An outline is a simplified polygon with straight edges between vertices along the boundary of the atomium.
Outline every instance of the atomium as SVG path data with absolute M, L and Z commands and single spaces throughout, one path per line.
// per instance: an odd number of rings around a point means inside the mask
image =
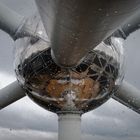
M 117 88 L 117 81 L 120 76 L 119 72 L 120 68 L 120 64 L 114 56 L 113 49 L 111 48 L 105 50 L 101 47 L 108 47 L 103 43 L 98 47 L 102 49 L 95 49 L 90 51 L 80 64 L 75 67 L 71 68 L 64 68 L 57 65 L 53 60 L 51 56 L 51 48 L 47 45 L 41 40 L 34 40 L 26 39 L 27 44 L 20 50 L 19 60 L 15 62 L 15 70 L 18 80 L 21 85 L 26 91 L 27 95 L 38 104 L 46 109 L 56 113 L 63 111 L 70 112 L 78 111 L 82 113 L 89 111 L 99 106 L 109 99 L 113 93 Z

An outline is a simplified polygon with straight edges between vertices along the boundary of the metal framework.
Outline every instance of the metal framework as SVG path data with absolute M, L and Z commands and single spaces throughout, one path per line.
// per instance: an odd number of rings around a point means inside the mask
M 71 67 L 77 65 L 90 49 L 95 47 L 102 41 L 118 28 L 119 25 L 127 19 L 126 23 L 122 25 L 120 29 L 123 38 L 126 39 L 129 34 L 135 31 L 140 28 L 140 18 L 139 13 L 135 7 L 140 7 L 140 0 L 124 0 L 123 2 L 120 0 L 117 1 L 111 0 L 109 5 L 103 0 L 75 0 L 71 1 L 61 0 L 56 1 L 52 0 L 51 1 L 45 0 L 40 1 L 36 0 L 37 5 L 45 28 L 51 41 L 52 53 L 53 57 L 57 64 L 63 67 Z M 29 27 L 25 24 L 26 19 L 8 8 L 0 4 L 0 28 L 6 32 L 15 40 L 20 37 L 27 36 L 34 36 L 31 31 Z M 80 114 L 61 113 L 59 116 L 59 134 L 58 136 L 59 140 L 80 140 L 80 120 L 81 122 Z M 126 82 L 123 82 L 119 89 L 117 93 L 114 94 L 113 98 L 123 104 L 127 106 L 140 114 L 140 91 L 131 85 Z M 20 86 L 16 80 L 15 82 L 0 90 L 0 109 L 1 109 L 18 100 L 25 96 L 25 92 Z M 117 5 L 120 9 L 117 11 L 108 6 L 112 6 Z M 86 10 L 88 10 L 87 14 L 81 10 L 84 5 Z M 104 13 L 109 8 L 110 13 Z M 129 19 L 126 18 L 131 16 L 131 18 Z M 77 19 L 73 18 L 77 16 Z M 79 8 L 75 7 L 79 6 Z

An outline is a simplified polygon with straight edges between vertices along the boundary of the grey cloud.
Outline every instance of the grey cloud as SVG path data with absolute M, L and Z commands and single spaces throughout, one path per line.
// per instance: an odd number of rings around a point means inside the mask
M 123 140 L 133 136 L 136 140 L 136 137 L 140 137 L 139 131 L 140 127 L 139 125 L 140 123 L 140 117 L 134 112 L 130 110 L 129 110 L 124 106 L 113 100 L 110 100 L 101 107 L 93 111 L 89 112 L 82 116 L 82 134 L 86 133 L 88 137 L 87 140 L 91 138 L 93 134 L 93 136 L 98 138 L 97 140 L 110 138 L 112 140 L 114 137 L 114 140 L 118 138 Z M 16 129 L 16 131 L 20 130 L 24 130 L 30 129 L 34 131 L 39 131 L 46 132 L 48 131 L 53 132 L 57 132 L 58 119 L 56 115 L 41 108 L 35 104 L 33 103 L 26 97 L 27 98 L 22 99 L 19 101 L 8 107 L 3 110 L 0 111 L 0 126 L 3 128 Z M 116 108 L 116 110 L 113 109 Z
M 31 129 L 27 130 L 18 130 L 6 129 L 0 128 L 0 139 L 3 140 L 28 140 L 26 139 L 35 140 L 57 140 L 58 138 L 58 137 L 57 133 L 47 132 L 45 132 L 30 130 Z M 94 135 L 84 134 L 81 136 L 81 140 L 94 140 L 92 139 L 101 140 L 118 140 L 118 137 L 106 136 Z M 139 137 L 135 137 L 131 136 L 129 137 L 123 137 L 123 139 L 121 140 L 139 140 Z
M 1 2 L 7 6 L 8 7 L 9 7 L 20 14 L 21 15 L 26 16 L 24 17 L 29 17 L 33 15 L 37 10 L 36 8 L 35 1 L 33 0 L 11 0 L 13 1 L 9 0 L 0 0 L 0 2 Z
M 26 139 L 33 140 L 47 140 L 45 139 L 50 140 L 55 140 L 57 139 L 57 135 L 56 133 L 48 132 L 44 132 L 32 130 L 28 129 L 30 130 L 16 130 L 8 129 L 0 128 L 0 139 L 3 140 L 20 140 L 18 139 L 23 140 L 28 140 Z
M 25 99 L 22 99 L 18 101 L 12 105 L 0 111 L 0 126 L 6 128 L 23 129 L 30 129 L 44 131 L 57 131 L 57 117 L 56 115 L 45 110 L 41 108 L 35 104 L 26 97 Z
M 121 138 L 116 137 L 112 136 L 114 137 L 107 135 L 109 136 L 105 135 L 101 136 L 102 135 L 90 135 L 86 134 L 82 136 L 82 140 L 95 140 L 93 139 L 98 140 L 119 140 L 117 139 L 122 140 L 139 140 L 139 137 L 136 136 L 132 137 L 134 136 L 126 137 L 128 136 L 124 137 L 119 137 Z
M 140 75 L 139 77 L 140 65 L 139 57 L 140 55 L 139 56 L 140 48 L 139 46 L 140 42 L 140 30 L 139 30 L 135 32 L 129 36 L 127 40 L 126 40 L 124 45 L 126 60 L 125 75 L 125 79 L 135 86 L 140 89 Z
M 127 108 L 119 103 L 113 100 L 111 100 L 109 101 L 99 108 L 91 112 L 84 115 L 83 120 L 83 131 L 85 131 L 87 133 L 93 134 L 97 134 L 102 136 L 107 135 L 114 137 L 131 136 L 138 136 L 140 137 L 139 131 L 140 127 L 139 125 L 140 123 L 140 116 L 131 110 Z M 89 127 L 87 130 L 87 126 L 85 129 L 84 125 L 88 126 Z
M 10 74 L 14 75 L 14 71 L 13 62 L 14 58 L 13 57 L 13 44 L 14 46 L 13 42 L 14 43 L 10 37 L 9 36 L 9 35 L 0 30 L 0 53 L 1 51 L 0 56 L 0 71 L 6 72 Z

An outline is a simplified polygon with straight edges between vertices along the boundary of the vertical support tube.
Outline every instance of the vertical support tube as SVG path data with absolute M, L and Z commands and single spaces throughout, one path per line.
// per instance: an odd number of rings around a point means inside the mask
M 80 114 L 61 113 L 62 114 L 58 114 L 59 119 L 58 120 L 58 140 L 80 140 L 81 134 L 81 116 Z

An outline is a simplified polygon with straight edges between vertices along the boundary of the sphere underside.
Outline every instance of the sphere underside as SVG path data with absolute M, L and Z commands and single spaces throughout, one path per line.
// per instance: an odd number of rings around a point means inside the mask
M 102 51 L 96 50 L 89 52 L 87 56 L 84 59 L 81 64 L 73 68 L 62 68 L 55 64 L 51 56 L 51 49 L 50 48 L 34 53 L 29 57 L 24 60 L 22 64 L 21 62 L 16 69 L 16 74 L 18 79 L 27 92 L 28 96 L 32 98 L 35 102 L 47 109 L 53 112 L 66 111 L 77 111 L 86 112 L 91 110 L 97 107 L 105 102 L 112 94 L 115 89 L 115 83 L 118 76 L 119 66 L 116 60 L 112 57 L 106 54 Z

